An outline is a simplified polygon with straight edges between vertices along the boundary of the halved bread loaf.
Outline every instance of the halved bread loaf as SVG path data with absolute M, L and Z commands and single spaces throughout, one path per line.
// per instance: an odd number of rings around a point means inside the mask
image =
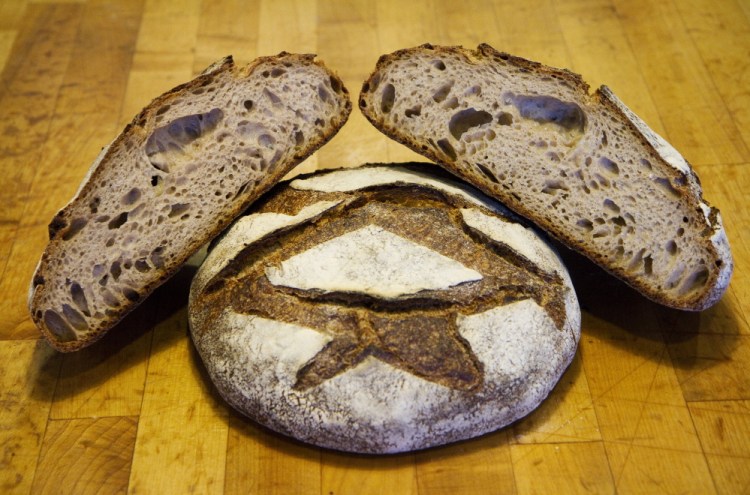
M 382 56 L 374 72 L 363 86 L 358 105 L 366 117 L 382 132 L 417 151 L 496 198 L 659 303 L 681 309 L 701 310 L 719 301 L 729 282 L 734 265 L 719 212 L 703 200 L 699 180 L 685 159 L 631 111 L 605 86 L 590 95 L 588 85 L 576 74 L 505 54 L 483 43 L 475 52 L 458 47 L 421 46 Z
M 32 318 L 55 349 L 71 352 L 95 341 L 181 266 L 200 247 L 217 234 L 259 196 L 335 134 L 348 118 L 352 105 L 342 82 L 312 55 L 282 54 L 260 58 L 245 67 L 237 67 L 230 56 L 216 63 L 193 80 L 162 95 L 145 108 L 98 157 L 73 200 L 56 215 L 49 227 L 50 241 L 34 274 L 29 300 Z

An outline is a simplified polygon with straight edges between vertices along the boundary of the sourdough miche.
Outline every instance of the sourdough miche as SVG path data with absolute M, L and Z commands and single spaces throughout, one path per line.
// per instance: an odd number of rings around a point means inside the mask
M 358 103 L 363 113 L 379 130 L 427 157 L 491 195 L 659 303 L 686 310 L 703 310 L 718 301 L 728 286 L 734 264 L 719 212 L 703 200 L 699 180 L 685 159 L 632 112 L 605 86 L 590 95 L 588 85 L 576 74 L 505 54 L 483 44 L 476 50 L 425 45 L 384 55 L 362 89 Z
M 189 256 L 228 225 L 247 206 L 336 133 L 351 112 L 351 102 L 341 80 L 311 55 L 282 54 L 260 58 L 245 67 L 237 67 L 230 56 L 217 62 L 193 80 L 157 97 L 101 152 L 71 202 L 56 215 L 49 226 L 50 241 L 33 276 L 29 299 L 30 312 L 35 323 L 56 350 L 72 351 L 94 342 L 180 267 Z
M 192 339 L 218 392 L 237 410 L 276 431 L 319 446 L 362 453 L 391 453 L 420 449 L 474 437 L 502 427 L 529 413 L 547 396 L 573 358 L 580 335 L 580 310 L 567 273 L 554 251 L 534 231 L 508 218 L 503 207 L 479 192 L 451 178 L 433 164 L 370 165 L 311 175 L 278 186 L 252 207 L 250 215 L 240 218 L 214 246 L 192 282 L 188 309 Z

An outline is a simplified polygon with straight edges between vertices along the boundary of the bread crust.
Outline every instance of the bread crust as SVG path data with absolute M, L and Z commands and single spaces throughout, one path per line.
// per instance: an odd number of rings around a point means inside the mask
M 566 245 L 586 256 L 651 299 L 661 304 L 685 310 L 699 311 L 708 308 L 720 299 L 728 286 L 733 269 L 733 262 L 729 245 L 719 212 L 704 200 L 697 175 L 684 158 L 655 133 L 631 111 L 604 85 L 592 94 L 580 75 L 565 69 L 558 69 L 498 51 L 486 44 L 482 44 L 474 51 L 458 46 L 443 47 L 426 44 L 415 48 L 404 49 L 380 57 L 374 71 L 363 84 L 359 99 L 360 110 L 373 125 L 386 135 L 428 158 L 501 202 L 522 216 L 529 219 Z M 411 132 L 402 125 L 393 123 L 385 112 L 379 110 L 374 99 L 387 79 L 391 81 L 398 72 L 397 65 L 428 53 L 436 59 L 445 56 L 457 58 L 469 71 L 474 67 L 492 67 L 496 64 L 508 65 L 519 71 L 532 74 L 539 79 L 550 79 L 568 88 L 584 113 L 600 112 L 617 120 L 635 142 L 635 146 L 644 150 L 644 157 L 659 167 L 660 178 L 675 195 L 679 196 L 680 210 L 690 212 L 690 223 L 700 223 L 695 229 L 706 231 L 699 242 L 705 253 L 705 281 L 700 289 L 678 296 L 616 263 L 611 252 L 599 251 L 576 230 L 568 227 L 539 211 L 529 202 L 527 191 L 497 177 L 488 177 L 486 171 L 461 163 L 455 153 L 427 143 L 428 139 L 438 139 L 428 132 L 421 134 Z M 588 127 L 584 124 L 584 132 L 588 132 Z M 500 85 L 502 80 L 498 79 L 495 83 Z
M 56 214 L 49 227 L 50 241 L 35 271 L 31 284 L 28 304 L 32 319 L 43 335 L 54 348 L 63 352 L 76 351 L 95 342 L 160 285 L 178 271 L 188 258 L 219 233 L 237 216 L 294 167 L 305 159 L 335 135 L 348 118 L 351 108 L 348 92 L 339 78 L 311 54 L 293 54 L 282 52 L 275 56 L 261 57 L 243 67 L 236 66 L 230 55 L 213 64 L 195 78 L 159 96 L 146 106 L 100 154 L 92 165 L 71 201 Z M 63 279 L 66 274 L 56 273 L 49 263 L 69 254 L 65 236 L 72 236 L 73 211 L 81 206 L 83 198 L 101 193 L 101 179 L 112 167 L 120 167 L 125 174 L 134 163 L 117 163 L 124 149 L 143 149 L 148 146 L 148 140 L 163 122 L 159 122 L 166 108 L 177 105 L 179 99 L 189 100 L 198 92 L 224 77 L 240 88 L 252 79 L 263 80 L 258 68 L 271 65 L 282 67 L 314 67 L 328 78 L 334 90 L 326 96 L 335 100 L 340 109 L 323 127 L 320 137 L 307 139 L 290 154 L 268 167 L 264 175 L 234 198 L 224 201 L 219 214 L 208 222 L 204 220 L 201 232 L 191 236 L 179 252 L 170 253 L 169 259 L 160 260 L 159 266 L 153 266 L 148 280 L 140 281 L 132 298 L 119 298 L 118 306 L 108 308 L 105 314 L 86 316 L 87 329 L 80 331 L 68 322 L 67 328 L 73 326 L 74 334 L 65 339 L 50 329 L 44 318 L 47 311 L 62 314 L 59 306 L 52 309 L 50 305 L 63 303 L 53 299 L 47 294 L 50 281 Z M 159 234 L 151 234 L 140 241 L 147 245 Z M 96 250 L 104 247 L 89 246 L 82 249 Z M 74 319 L 80 323 L 80 306 Z M 187 105 L 181 112 L 187 113 Z
M 240 218 L 210 252 L 191 285 L 189 309 L 191 336 L 217 390 L 238 411 L 278 432 L 318 446 L 360 453 L 392 453 L 420 449 L 477 436 L 498 429 L 531 412 L 547 395 L 571 361 L 580 337 L 580 310 L 569 278 L 557 255 L 533 231 L 503 217 L 503 208 L 467 186 L 429 172 L 437 168 L 424 164 L 373 164 L 362 167 L 312 174 L 278 186 L 254 206 L 251 215 Z

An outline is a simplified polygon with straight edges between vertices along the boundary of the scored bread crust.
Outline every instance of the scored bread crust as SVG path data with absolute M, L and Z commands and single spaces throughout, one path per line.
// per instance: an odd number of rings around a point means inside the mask
M 729 284 L 734 264 L 719 211 L 704 200 L 698 177 L 684 158 L 622 103 L 605 85 L 592 94 L 580 75 L 503 53 L 483 43 L 475 50 L 426 44 L 382 56 L 360 92 L 359 105 L 362 112 L 380 131 L 430 159 L 507 205 L 514 211 L 531 220 L 571 248 L 576 249 L 656 302 L 683 310 L 702 310 L 718 302 Z
M 181 267 L 192 254 L 221 231 L 264 192 L 337 133 L 350 114 L 351 102 L 342 81 L 313 55 L 282 52 L 275 56 L 260 57 L 244 67 L 236 66 L 231 56 L 221 59 L 193 79 L 152 100 L 97 157 L 72 200 L 54 218 L 49 227 L 50 241 L 35 271 L 29 292 L 29 309 L 34 322 L 53 347 L 63 352 L 74 351 L 93 343 Z
M 279 185 L 252 206 L 213 246 L 192 282 L 188 309 L 191 335 L 216 390 L 237 410 L 273 430 L 322 447 L 361 453 L 395 453 L 441 445 L 492 432 L 528 414 L 545 399 L 573 358 L 580 336 L 580 310 L 568 273 L 553 249 L 534 230 L 506 217 L 505 208 L 431 164 L 380 164 L 310 174 Z

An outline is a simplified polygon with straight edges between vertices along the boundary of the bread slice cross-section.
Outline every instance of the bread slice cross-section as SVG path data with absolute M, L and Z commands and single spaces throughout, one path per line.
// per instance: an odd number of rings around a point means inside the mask
M 94 342 L 180 267 L 193 254 L 295 166 L 330 139 L 347 120 L 352 105 L 342 81 L 313 56 L 283 53 L 276 56 L 259 58 L 245 67 L 236 66 L 230 56 L 217 62 L 194 79 L 156 98 L 101 152 L 71 202 L 54 217 L 49 228 L 50 240 L 33 277 L 29 300 L 31 317 L 52 346 L 61 351 L 74 351 Z
M 729 245 L 719 212 L 704 200 L 698 177 L 684 158 L 631 111 L 605 85 L 590 94 L 588 85 L 577 74 L 502 53 L 483 43 L 475 50 L 424 45 L 382 56 L 370 78 L 363 85 L 359 100 L 360 111 L 382 132 L 427 157 L 491 195 L 659 303 L 684 310 L 703 310 L 718 301 L 728 286 L 733 267 Z

